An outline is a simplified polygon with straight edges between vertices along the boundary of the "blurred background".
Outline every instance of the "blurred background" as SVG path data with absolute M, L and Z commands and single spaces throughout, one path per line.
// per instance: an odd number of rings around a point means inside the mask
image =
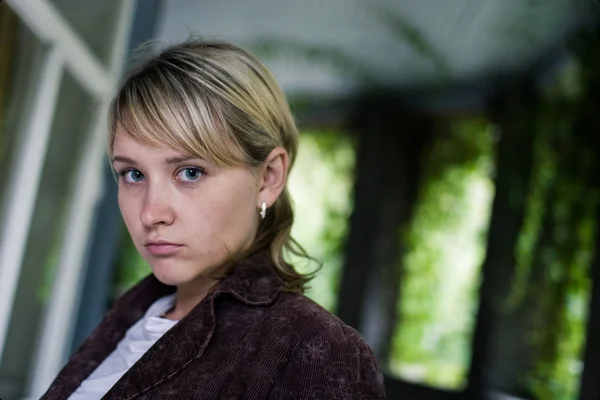
M 286 92 L 301 131 L 299 158 L 288 182 L 297 207 L 293 235 L 324 265 L 308 295 L 360 331 L 372 346 L 384 371 L 389 399 L 600 399 L 600 377 L 600 213 L 600 3 L 596 0 L 77 0 L 9 0 L 0 3 L 0 287 L 0 399 L 39 398 L 68 357 L 97 324 L 114 299 L 150 272 L 126 234 L 116 202 L 116 187 L 105 156 L 105 108 L 134 51 L 143 53 L 194 35 L 230 40 L 254 52 L 273 72 Z M 299 263 L 298 269 L 312 270 L 316 265 Z

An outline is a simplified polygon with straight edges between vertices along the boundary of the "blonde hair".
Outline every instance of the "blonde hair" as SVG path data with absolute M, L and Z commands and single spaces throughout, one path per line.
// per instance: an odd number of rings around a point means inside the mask
M 259 168 L 274 148 L 281 145 L 289 154 L 291 170 L 296 156 L 298 144 L 298 132 L 284 94 L 269 71 L 255 58 L 243 49 L 227 42 L 190 39 L 185 42 L 167 48 L 132 70 L 124 80 L 112 102 L 109 112 L 109 151 L 111 155 L 118 126 L 134 139 L 152 146 L 167 146 L 204 159 L 218 166 L 246 165 L 251 168 Z M 300 274 L 284 260 L 284 250 L 299 256 L 310 258 L 290 234 L 293 221 L 293 211 L 290 197 L 286 187 L 269 211 L 265 219 L 260 223 L 254 244 L 243 254 L 231 255 L 238 260 L 267 247 L 277 272 L 288 291 L 304 291 L 306 284 L 314 274 Z

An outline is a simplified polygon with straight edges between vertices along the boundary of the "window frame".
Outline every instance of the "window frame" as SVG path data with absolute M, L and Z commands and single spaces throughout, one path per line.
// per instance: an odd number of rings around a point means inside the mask
M 75 174 L 67 201 L 69 206 L 66 224 L 60 236 L 59 258 L 52 286 L 50 301 L 45 310 L 26 392 L 35 399 L 45 390 L 62 365 L 66 353 L 70 350 L 71 338 L 77 313 L 77 300 L 80 295 L 87 245 L 92 233 L 95 211 L 104 189 L 103 171 L 104 163 L 106 122 L 104 116 L 108 107 L 109 95 L 116 86 L 127 48 L 137 0 L 123 0 L 119 5 L 118 19 L 108 67 L 103 65 L 49 0 L 7 0 L 7 4 L 17 16 L 33 33 L 45 47 L 44 60 L 31 84 L 35 92 L 31 107 L 25 110 L 24 125 L 19 127 L 19 139 L 7 181 L 10 188 L 5 194 L 0 239 L 0 360 L 4 350 L 17 288 L 24 258 L 49 139 L 62 79 L 68 70 L 78 83 L 100 105 L 87 132 L 82 152 L 75 159 Z

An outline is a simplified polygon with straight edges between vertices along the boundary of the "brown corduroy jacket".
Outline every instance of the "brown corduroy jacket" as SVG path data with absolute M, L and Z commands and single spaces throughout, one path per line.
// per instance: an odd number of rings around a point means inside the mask
M 120 400 L 141 399 L 385 399 L 383 380 L 372 351 L 360 335 L 337 318 L 301 294 L 281 292 L 281 283 L 268 256 L 263 251 L 236 266 L 231 275 L 225 279 L 199 304 L 160 339 L 110 390 L 103 398 Z M 150 305 L 159 298 L 173 292 L 174 288 L 163 284 L 151 275 L 119 299 L 90 336 L 73 355 L 44 395 L 43 399 L 67 399 L 77 388 L 114 349 L 130 327 L 143 316 Z

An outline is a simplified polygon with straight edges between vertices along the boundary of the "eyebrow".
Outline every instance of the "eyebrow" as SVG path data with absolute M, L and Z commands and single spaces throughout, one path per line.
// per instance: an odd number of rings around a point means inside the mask
M 114 156 L 112 159 L 112 163 L 116 162 L 129 163 L 127 164 L 137 165 L 137 162 L 132 159 L 128 157 L 122 156 Z
M 167 158 L 166 161 L 167 164 L 176 164 L 187 161 L 192 159 L 196 159 L 198 158 L 186 155 L 184 156 L 176 156 Z
M 176 164 L 187 161 L 193 159 L 197 159 L 197 157 L 190 156 L 184 155 L 186 156 L 178 156 L 170 157 L 166 159 L 166 164 L 173 165 L 171 164 Z M 118 162 L 127 163 L 133 165 L 138 165 L 138 163 L 134 160 L 128 157 L 122 156 L 115 156 L 112 158 L 112 162 Z

